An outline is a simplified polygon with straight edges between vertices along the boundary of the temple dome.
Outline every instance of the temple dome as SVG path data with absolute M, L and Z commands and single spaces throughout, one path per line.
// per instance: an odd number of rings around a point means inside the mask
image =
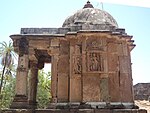
M 118 25 L 115 19 L 107 12 L 93 7 L 93 6 L 88 0 L 87 4 L 84 5 L 83 9 L 79 10 L 74 14 L 68 17 L 64 22 L 62 27 L 80 26 L 82 26 L 86 24 L 87 25 L 107 25 L 111 26 L 110 25 L 115 27 L 118 28 Z

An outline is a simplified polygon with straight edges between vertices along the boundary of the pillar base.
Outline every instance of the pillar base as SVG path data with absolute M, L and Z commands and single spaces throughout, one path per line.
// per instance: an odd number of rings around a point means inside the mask
M 28 101 L 29 107 L 29 108 L 33 109 L 37 109 L 37 102 L 30 100 Z
M 12 109 L 29 109 L 28 99 L 27 96 L 23 95 L 16 95 L 14 98 L 14 99 L 10 107 Z
M 53 97 L 52 99 L 51 97 L 51 102 L 53 103 L 57 103 L 58 99 Z
M 49 103 L 48 107 L 46 108 L 51 109 L 138 109 L 140 108 L 133 103 L 129 103 L 113 102 L 108 103 L 106 102 L 88 102 L 84 103 L 76 102 L 68 102 L 70 103 L 66 102 L 68 103 L 62 102 L 63 103 L 58 102 L 60 103 Z

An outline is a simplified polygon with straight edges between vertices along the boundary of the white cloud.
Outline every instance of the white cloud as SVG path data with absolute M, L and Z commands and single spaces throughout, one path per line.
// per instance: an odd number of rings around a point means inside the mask
M 125 5 L 135 6 L 146 7 L 150 7 L 150 0 L 91 0 L 89 1 L 94 1 L 106 3 L 118 4 Z

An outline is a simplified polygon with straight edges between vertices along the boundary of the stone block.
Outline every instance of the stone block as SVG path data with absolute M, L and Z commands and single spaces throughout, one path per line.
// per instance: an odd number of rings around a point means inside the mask
M 121 100 L 120 95 L 120 90 L 119 81 L 120 77 L 119 79 L 119 75 L 116 71 L 116 73 L 110 73 L 109 76 L 109 84 L 108 82 L 109 86 L 109 91 L 110 101 L 113 102 L 117 102 Z
M 70 100 L 69 98 L 70 102 L 80 102 L 82 97 L 82 93 L 81 84 L 81 77 L 73 77 L 75 78 L 71 78 L 70 81 Z M 74 76 L 76 76 L 75 74 Z
M 118 62 L 119 58 L 118 60 L 118 55 L 116 54 L 108 54 L 108 71 L 110 72 L 114 72 L 118 71 L 119 66 Z
M 117 44 L 115 43 L 108 43 L 108 53 L 117 53 Z M 114 38 L 114 40 L 115 40 L 115 39 Z
M 65 34 L 71 30 L 68 28 L 58 28 L 58 33 L 61 34 Z
M 88 75 L 84 74 L 83 77 L 83 100 L 84 102 L 95 101 L 95 102 L 100 101 L 100 79 L 99 74 L 90 74 Z
M 130 82 L 132 82 L 130 78 L 130 75 L 129 74 L 121 73 L 120 74 L 120 92 L 121 96 L 120 94 L 121 100 L 123 102 L 133 102 L 133 96 L 132 83 Z
M 64 40 L 60 40 L 60 54 L 62 55 L 69 54 L 69 45 L 68 41 Z
M 129 56 L 129 52 L 127 42 L 125 40 L 122 44 L 123 50 L 123 55 L 125 56 Z
M 92 108 L 90 104 L 85 103 L 81 103 L 79 107 L 79 109 L 91 109 Z
M 8 110 L 4 110 L 1 112 L 0 113 L 34 113 L 34 110 L 30 109 L 10 109 Z
M 60 56 L 58 62 L 58 73 L 68 73 L 69 75 L 69 59 L 68 55 L 62 55 L 64 56 Z
M 49 47 L 48 53 L 49 55 L 53 55 L 56 54 L 54 55 L 58 54 L 57 55 L 60 53 L 60 49 L 56 47 Z
M 79 109 L 80 103 L 78 102 L 74 102 L 72 103 L 73 102 L 69 103 L 69 109 Z
M 119 56 L 119 63 L 120 67 L 119 65 L 120 69 L 119 67 L 121 73 L 129 73 L 130 71 L 130 66 L 131 68 L 129 61 L 130 61 L 128 56 Z
M 147 111 L 143 109 L 38 109 L 34 110 L 30 109 L 12 109 L 8 110 L 4 110 L 0 112 L 1 113 L 147 113 Z
M 35 113 L 70 113 L 69 110 L 70 109 L 42 109 L 44 110 L 40 109 L 42 110 L 36 110 Z
M 147 111 L 143 109 L 113 109 L 113 113 L 147 113 Z
M 68 74 L 65 74 L 61 73 L 59 74 L 58 75 L 58 90 L 57 94 L 58 102 L 66 102 L 69 100 L 69 96 L 68 93 L 69 95 L 68 90 Z
M 59 39 L 53 39 L 52 38 L 51 43 L 52 48 L 54 45 L 54 47 L 59 46 L 60 42 Z
M 94 113 L 94 109 L 79 109 L 79 112 L 77 113 Z
M 14 99 L 10 107 L 10 108 L 15 109 L 28 109 L 29 107 L 28 100 L 27 96 L 23 95 L 15 95 Z
M 108 90 L 109 92 L 108 83 L 108 78 L 101 78 L 100 81 L 100 101 L 103 102 L 108 102 L 109 100 L 109 94 Z
M 41 40 L 37 38 L 37 40 L 30 40 L 29 42 L 29 46 L 31 46 L 33 48 L 43 49 L 47 49 L 49 46 L 49 40 L 44 39 L 46 40 Z
M 86 102 L 87 105 L 91 105 L 89 106 L 93 109 L 104 109 L 106 106 L 106 102 Z
M 57 34 L 58 32 L 58 28 L 21 28 L 21 34 Z
M 139 113 L 147 113 L 147 110 L 141 109 L 139 109 Z
M 113 109 L 113 113 L 132 113 L 132 110 L 130 109 Z
M 95 108 L 94 113 L 113 113 L 112 110 L 108 109 L 96 109 Z
M 16 93 L 16 95 L 27 95 L 27 89 L 26 91 L 27 87 L 27 83 L 26 79 L 27 81 L 27 76 L 28 72 L 26 71 L 27 72 L 21 71 L 17 71 L 17 75 L 16 82 L 17 85 L 15 89 Z

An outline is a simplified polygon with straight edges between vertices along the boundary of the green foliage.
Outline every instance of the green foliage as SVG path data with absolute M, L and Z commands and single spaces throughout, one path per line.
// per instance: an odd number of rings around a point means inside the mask
M 9 108 L 9 107 L 13 100 L 13 98 L 15 94 L 15 79 L 16 69 L 16 65 L 14 65 L 14 58 L 16 58 L 16 53 L 15 55 L 13 47 L 11 42 L 10 41 L 8 45 L 6 42 L 0 42 L 0 56 L 1 60 L 0 71 L 0 110 L 3 109 Z M 38 78 L 39 82 L 38 83 L 37 96 L 38 108 L 46 108 L 50 100 L 51 96 L 50 92 L 51 80 L 51 73 L 45 73 L 42 69 L 38 74 Z
M 50 73 L 45 73 L 42 69 L 40 72 L 39 70 L 38 77 L 38 81 L 39 79 L 38 85 L 37 96 L 38 108 L 46 108 L 48 104 L 50 101 L 51 94 L 50 93 L 51 79 L 51 73 L 49 72 Z
M 42 69 L 40 72 L 39 70 L 38 77 L 38 85 L 37 96 L 38 108 L 41 109 L 46 108 L 48 104 L 50 101 L 51 96 L 50 92 L 51 80 L 51 75 L 50 71 L 49 73 L 45 73 Z M 0 109 L 4 109 L 9 108 L 9 107 L 11 104 L 13 100 L 13 98 L 15 95 L 15 78 L 16 77 L 12 76 L 5 75 L 4 81 L 3 81 L 4 83 L 2 93 L 0 97 L 1 97 L 0 100 Z
M 6 108 L 4 109 L 9 108 L 10 104 L 11 104 L 15 93 L 14 88 L 15 90 L 15 78 L 11 76 L 5 76 L 4 82 L 4 86 L 1 94 L 0 103 L 0 109 Z
M 0 51 L 1 63 L 2 67 L 3 67 L 1 76 L 0 77 L 1 81 L 0 79 L 0 95 L 2 93 L 3 87 L 3 83 L 6 83 L 3 81 L 5 77 L 5 75 L 12 75 L 12 73 L 11 73 L 14 62 L 14 58 L 16 58 L 16 53 L 15 55 L 13 45 L 11 41 L 10 40 L 8 45 L 6 42 L 2 42 L 2 44 L 0 41 Z
M 1 62 L 0 75 L 0 109 L 7 108 L 9 108 L 11 102 L 12 102 L 14 94 L 15 80 L 16 66 L 14 64 L 14 58 L 16 58 L 16 54 L 14 53 L 14 49 L 11 41 L 9 41 L 8 45 L 6 42 L 2 42 L 2 44 L 0 41 L 0 56 L 1 60 L 0 64 Z

